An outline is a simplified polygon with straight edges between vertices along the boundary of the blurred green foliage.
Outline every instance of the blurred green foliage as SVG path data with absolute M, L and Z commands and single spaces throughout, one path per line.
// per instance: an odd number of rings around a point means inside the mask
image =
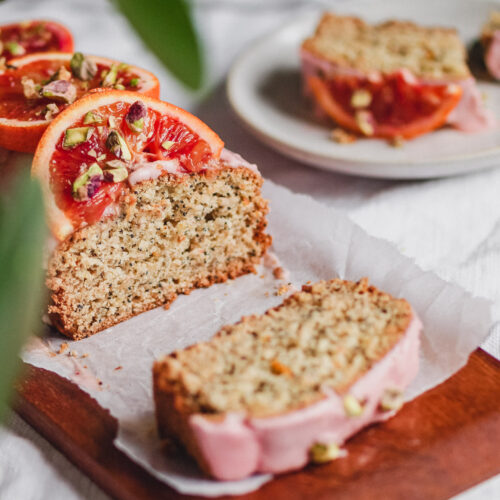
M 13 382 L 20 364 L 18 354 L 23 344 L 31 333 L 35 333 L 37 326 L 41 324 L 40 319 L 44 294 L 43 279 L 43 251 L 45 243 L 46 231 L 42 194 L 38 182 L 30 178 L 29 171 L 19 174 L 8 193 L 0 199 L 0 419 L 4 416 Z
M 192 89 L 199 89 L 203 82 L 203 66 L 202 53 L 192 21 L 188 2 L 184 0 L 114 0 L 118 7 L 127 18 L 145 43 L 171 72 L 183 83 Z

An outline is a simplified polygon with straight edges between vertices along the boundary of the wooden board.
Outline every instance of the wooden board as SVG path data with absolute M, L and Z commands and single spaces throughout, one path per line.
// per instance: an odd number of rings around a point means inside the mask
M 323 466 L 310 466 L 302 471 L 278 477 L 255 492 L 238 498 L 247 500 L 352 499 L 446 499 L 500 472 L 500 363 L 479 349 L 471 357 L 467 365 L 449 380 L 406 405 L 397 416 L 382 424 L 372 426 L 361 432 L 347 443 L 348 457 Z M 24 378 L 18 385 L 16 408 L 18 413 L 105 491 L 117 499 L 165 499 L 196 498 L 181 495 L 151 476 L 112 445 L 117 428 L 116 420 L 77 386 L 51 372 L 28 366 Z

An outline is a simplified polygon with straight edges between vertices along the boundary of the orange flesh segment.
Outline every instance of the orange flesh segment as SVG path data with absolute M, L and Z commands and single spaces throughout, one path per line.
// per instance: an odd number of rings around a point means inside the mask
M 43 85 L 55 73 L 63 66 L 66 70 L 70 71 L 70 61 L 59 60 L 41 59 L 25 65 L 16 70 L 8 70 L 0 75 L 0 118 L 13 119 L 27 121 L 43 120 L 48 104 L 55 101 L 47 98 L 33 99 L 27 99 L 24 95 L 21 80 L 24 77 L 31 79 L 37 84 Z M 109 71 L 111 65 L 98 62 L 97 66 L 98 70 L 95 76 L 87 83 L 73 76 L 70 81 L 77 89 L 77 99 L 91 90 L 100 87 L 103 71 Z M 133 68 L 118 71 L 117 79 L 126 89 L 141 92 L 144 83 L 138 74 L 134 73 Z M 60 102 L 56 102 L 60 111 L 69 105 Z M 138 83 L 134 84 L 136 78 Z
M 355 114 L 360 111 L 368 112 L 369 122 L 372 137 L 389 138 L 401 137 L 409 140 L 445 125 L 448 116 L 458 103 L 462 95 L 462 88 L 457 85 L 447 85 L 415 84 L 407 82 L 401 75 L 395 74 L 380 82 L 374 82 L 356 77 L 339 78 L 328 82 L 317 76 L 309 76 L 307 82 L 314 98 L 324 112 L 342 127 L 359 134 L 364 134 Z M 353 108 L 351 101 L 353 94 L 360 89 L 368 92 L 372 99 L 370 103 L 361 110 Z

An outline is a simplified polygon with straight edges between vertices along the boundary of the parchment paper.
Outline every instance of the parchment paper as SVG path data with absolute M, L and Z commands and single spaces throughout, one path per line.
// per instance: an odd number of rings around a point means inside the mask
M 119 432 L 114 444 L 161 480 L 183 493 L 213 496 L 250 492 L 272 478 L 268 475 L 261 475 L 237 482 L 217 482 L 203 478 L 193 462 L 175 454 L 167 454 L 160 444 L 155 427 L 151 380 L 151 369 L 154 359 L 166 353 L 209 338 L 223 325 L 237 321 L 242 315 L 261 312 L 281 302 L 284 297 L 275 295 L 277 290 L 285 282 L 274 279 L 271 267 L 261 266 L 258 273 L 179 297 L 167 311 L 160 307 L 82 341 L 69 342 L 50 329 L 45 336 L 30 343 L 23 352 L 23 361 L 50 370 L 77 383 L 118 419 Z M 430 272 L 424 272 L 409 259 L 400 254 L 390 243 L 371 237 L 340 212 L 266 181 L 263 194 L 270 200 L 269 232 L 273 235 L 273 251 L 290 275 L 288 280 L 297 288 L 309 280 L 330 279 L 338 276 L 355 280 L 367 275 L 373 284 L 394 295 L 406 298 L 416 310 L 424 324 L 419 375 L 408 391 L 407 398 L 412 398 L 443 381 L 465 364 L 469 355 L 486 337 L 491 323 L 489 301 L 474 297 L 458 286 L 446 282 Z M 56 354 L 64 341 L 70 345 L 60 354 Z

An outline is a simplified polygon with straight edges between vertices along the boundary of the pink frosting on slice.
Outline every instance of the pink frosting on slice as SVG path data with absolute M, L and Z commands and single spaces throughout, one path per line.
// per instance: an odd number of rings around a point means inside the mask
M 360 401 L 364 401 L 363 414 L 357 417 L 347 416 L 344 409 L 343 398 L 330 389 L 324 388 L 325 398 L 304 408 L 274 417 L 262 418 L 248 418 L 242 414 L 230 413 L 221 421 L 210 420 L 199 414 L 191 416 L 189 422 L 205 460 L 214 476 L 222 480 L 237 480 L 258 472 L 269 473 L 279 473 L 303 467 L 309 460 L 309 450 L 316 442 L 342 444 L 349 437 L 368 424 L 389 418 L 395 412 L 383 412 L 378 408 L 385 389 L 405 389 L 418 373 L 421 323 L 415 313 L 404 336 L 389 353 L 351 387 L 349 392 Z
M 467 132 L 477 132 L 490 129 L 496 126 L 496 120 L 491 111 L 485 109 L 481 95 L 474 78 L 472 77 L 456 83 L 462 86 L 462 96 L 458 104 L 448 117 L 447 122 L 450 125 L 460 130 Z
M 485 55 L 485 63 L 488 70 L 491 75 L 496 79 L 500 79 L 500 30 L 494 31 L 494 33 Z

